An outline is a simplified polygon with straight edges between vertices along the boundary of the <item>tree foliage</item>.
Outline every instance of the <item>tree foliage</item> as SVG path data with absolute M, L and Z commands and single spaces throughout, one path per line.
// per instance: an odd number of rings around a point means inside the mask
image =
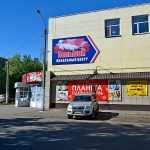
M 32 58 L 31 55 L 25 55 L 21 56 L 20 54 L 17 54 L 12 57 L 8 59 L 9 63 L 9 83 L 10 95 L 14 97 L 15 92 L 14 90 L 14 86 L 15 82 L 17 82 L 21 81 L 21 77 L 24 73 L 38 71 L 42 70 L 42 65 L 39 60 L 40 59 L 34 58 Z M 6 80 L 5 78 L 6 74 L 6 70 L 4 67 L 0 69 L 0 75 L 1 73 L 0 79 L 5 81 Z M 3 87 L 5 87 L 5 82 L 2 84 L 4 84 Z M 1 86 L 0 88 L 2 88 Z
M 5 91 L 5 86 L 6 76 L 5 67 L 0 67 L 0 94 L 4 93 Z
M 0 94 L 4 93 L 5 91 L 5 85 L 6 79 L 5 66 L 5 62 L 8 60 L 2 57 L 0 57 Z
M 16 80 L 18 81 L 22 80 L 21 79 L 22 74 L 29 72 L 32 72 L 42 70 L 42 65 L 39 60 L 39 59 L 36 58 L 32 59 L 33 58 L 29 55 L 23 55 L 21 58 L 21 55 L 17 54 L 15 55 L 9 59 L 9 72 L 10 76 L 15 76 Z

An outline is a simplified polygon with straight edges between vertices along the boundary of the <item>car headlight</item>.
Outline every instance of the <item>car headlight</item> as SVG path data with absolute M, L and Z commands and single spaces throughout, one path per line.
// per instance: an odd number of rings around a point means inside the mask
M 67 109 L 68 111 L 72 111 L 72 105 L 69 105 Z

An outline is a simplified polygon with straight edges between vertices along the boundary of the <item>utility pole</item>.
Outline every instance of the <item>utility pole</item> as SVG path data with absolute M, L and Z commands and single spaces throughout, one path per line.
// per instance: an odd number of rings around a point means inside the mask
M 47 42 L 47 30 L 45 27 L 44 32 L 44 44 L 43 57 L 43 112 L 45 109 L 45 89 L 46 75 L 46 56 Z
M 6 101 L 5 101 L 7 105 L 9 101 L 9 61 L 7 61 L 6 64 L 6 98 L 5 96 Z
M 43 78 L 42 82 L 43 92 L 43 102 L 42 109 L 44 112 L 45 108 L 45 87 L 46 73 L 46 57 L 47 43 L 47 29 L 45 21 L 43 16 L 40 10 L 37 10 L 37 12 L 39 15 L 41 19 L 44 26 L 44 42 L 43 57 L 43 62 L 42 60 L 43 66 Z

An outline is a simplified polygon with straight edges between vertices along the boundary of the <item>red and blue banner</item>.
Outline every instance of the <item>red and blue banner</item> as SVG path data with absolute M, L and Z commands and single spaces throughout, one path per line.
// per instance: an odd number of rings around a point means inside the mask
M 52 42 L 52 64 L 55 65 L 73 64 L 80 64 L 93 63 L 97 57 L 100 52 L 98 48 L 96 46 L 92 40 L 90 36 L 81 36 L 77 37 L 71 37 L 65 38 L 53 39 Z

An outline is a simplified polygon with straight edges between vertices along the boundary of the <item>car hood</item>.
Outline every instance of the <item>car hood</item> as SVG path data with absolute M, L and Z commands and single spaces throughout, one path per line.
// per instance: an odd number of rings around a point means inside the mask
M 71 102 L 70 105 L 75 106 L 73 107 L 80 106 L 89 106 L 93 103 L 91 102 Z

